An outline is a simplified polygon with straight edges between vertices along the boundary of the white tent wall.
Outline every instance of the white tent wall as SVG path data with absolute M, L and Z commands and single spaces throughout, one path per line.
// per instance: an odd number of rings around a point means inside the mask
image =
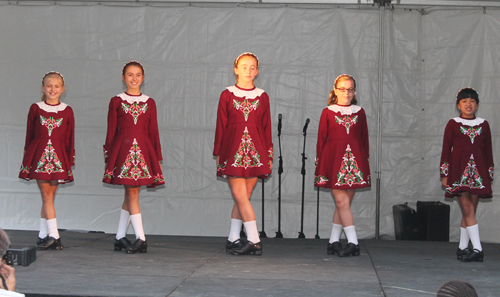
M 215 161 L 212 154 L 217 102 L 222 90 L 233 83 L 232 62 L 240 52 L 251 51 L 259 56 L 261 66 L 256 85 L 266 90 L 270 96 L 274 131 L 279 113 L 283 115 L 282 145 L 284 166 L 282 178 L 282 230 L 284 237 L 296 237 L 300 227 L 302 177 L 300 173 L 303 142 L 302 128 L 306 118 L 311 118 L 306 143 L 306 162 L 304 234 L 311 239 L 316 232 L 316 192 L 313 187 L 315 150 L 318 121 L 335 77 L 342 73 L 351 73 L 357 80 L 357 96 L 369 119 L 372 189 L 358 192 L 352 205 L 359 238 L 375 237 L 376 162 L 379 31 L 379 10 L 375 8 L 349 9 L 333 6 L 322 7 L 239 5 L 176 5 L 152 7 L 136 6 L 73 5 L 0 5 L 0 86 L 3 92 L 0 120 L 4 170 L 0 174 L 0 226 L 9 229 L 38 230 L 41 201 L 36 183 L 17 179 L 24 144 L 26 117 L 30 104 L 39 100 L 41 78 L 46 71 L 55 70 L 64 73 L 67 89 L 64 101 L 74 108 L 76 121 L 76 163 L 74 184 L 60 186 L 56 196 L 57 215 L 60 228 L 115 232 L 123 195 L 123 188 L 101 184 L 103 167 L 102 146 L 105 137 L 107 108 L 110 98 L 123 90 L 120 74 L 123 64 L 132 59 L 141 61 L 147 69 L 143 92 L 156 100 L 164 159 L 163 164 L 166 186 L 152 190 L 142 189 L 140 202 L 147 234 L 227 236 L 232 201 L 227 183 L 215 178 Z M 438 172 L 442 134 L 448 119 L 457 115 L 454 105 L 454 97 L 459 88 L 470 85 L 479 90 L 481 102 L 479 116 L 486 118 L 492 126 L 494 150 L 499 147 L 495 96 L 499 91 L 494 79 L 499 76 L 497 47 L 500 40 L 500 12 L 493 10 L 448 8 L 423 14 L 415 10 L 387 10 L 384 21 L 384 97 L 382 105 L 381 210 L 380 234 L 382 238 L 394 238 L 392 205 L 407 202 L 413 205 L 419 200 L 444 200 Z M 273 176 L 265 182 L 265 230 L 270 237 L 277 230 L 278 162 L 278 140 L 274 132 L 275 160 Z M 479 205 L 478 214 L 483 241 L 499 242 L 500 226 L 495 217 L 500 208 L 495 198 Z M 334 205 L 329 191 L 320 191 L 320 238 L 329 236 Z M 457 240 L 460 211 L 456 201 L 446 200 L 452 207 L 450 240 Z M 261 181 L 251 197 L 261 230 Z M 500 185 L 495 182 L 493 191 L 497 194 Z

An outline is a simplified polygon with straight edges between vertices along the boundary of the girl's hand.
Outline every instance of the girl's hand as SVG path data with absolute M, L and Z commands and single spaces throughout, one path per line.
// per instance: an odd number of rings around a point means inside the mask
M 162 172 L 162 166 L 160 161 L 157 162 L 159 162 L 160 169 Z
M 0 269 L 0 273 L 4 278 L 9 291 L 14 291 L 15 289 L 16 281 L 15 274 L 15 270 L 14 268 L 10 266 L 5 264 L 5 261 L 3 261 Z M 0 281 L 0 288 L 1 286 L 3 290 L 4 289 L 2 284 Z
M 447 177 L 444 177 L 442 180 L 442 184 L 445 188 L 447 185 Z
M 269 167 L 271 171 L 273 166 L 273 161 L 269 161 Z
M 220 155 L 217 155 L 216 158 L 216 165 L 218 168 L 219 164 Z

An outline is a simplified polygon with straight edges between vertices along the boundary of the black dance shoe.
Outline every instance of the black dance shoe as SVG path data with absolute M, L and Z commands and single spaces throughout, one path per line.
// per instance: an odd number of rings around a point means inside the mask
M 38 237 L 37 240 L 37 244 L 36 242 L 37 247 L 38 247 L 44 244 L 48 239 L 49 238 L 47 234 L 47 236 L 43 238 Z
M 240 248 L 236 248 L 231 250 L 231 254 L 236 255 L 262 255 L 262 244 L 261 242 L 255 243 L 255 244 L 250 241 L 245 242 Z
M 464 262 L 473 262 L 471 261 L 483 262 L 484 256 L 484 255 L 483 251 L 480 251 L 476 249 L 474 249 L 467 254 L 462 256 L 462 257 L 461 261 Z
M 130 247 L 131 247 L 132 243 L 125 237 L 121 237 L 123 238 L 117 239 L 115 237 L 114 246 L 114 251 L 122 251 L 122 249 L 126 249 Z
M 228 240 L 227 240 L 225 245 L 226 253 L 230 254 L 232 249 L 239 249 L 244 246 L 244 242 L 241 238 L 236 240 L 232 242 L 231 242 Z
M 343 249 L 343 247 L 341 243 L 337 241 L 336 242 L 330 243 L 328 243 L 327 248 L 327 254 L 329 255 L 333 255 L 337 254 L 340 255 L 340 253 Z
M 40 250 L 46 250 L 50 249 L 61 250 L 63 249 L 63 246 L 60 238 L 56 239 L 52 237 L 49 237 L 45 242 L 37 247 Z
M 458 260 L 462 260 L 463 256 L 464 256 L 470 253 L 472 251 L 468 248 L 466 248 L 462 250 L 463 249 L 457 248 L 457 253 L 456 251 L 457 259 Z
M 340 256 L 338 257 L 347 257 L 351 255 L 354 256 L 358 256 L 360 255 L 360 251 L 359 244 L 357 245 L 353 243 L 348 243 L 342 250 L 338 255 Z
M 147 242 L 140 239 L 137 239 L 132 245 L 127 248 L 126 249 L 127 254 L 133 254 L 137 252 L 142 253 L 147 253 Z

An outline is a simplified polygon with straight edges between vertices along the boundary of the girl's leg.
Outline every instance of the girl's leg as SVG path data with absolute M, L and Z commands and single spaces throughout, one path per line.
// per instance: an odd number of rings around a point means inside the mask
M 140 186 L 134 186 L 124 185 L 125 189 L 125 201 L 127 202 L 128 210 L 130 214 L 130 218 L 136 237 L 136 239 L 140 239 L 144 241 L 146 240 L 142 222 L 142 217 L 140 212 L 139 199 L 139 194 Z
M 228 177 L 228 180 L 235 203 L 237 210 L 243 221 L 247 232 L 247 239 L 252 242 L 256 243 L 260 242 L 257 227 L 255 220 L 255 214 L 252 206 L 250 202 L 250 198 L 254 187 L 257 182 L 257 177 L 250 178 L 232 177 Z
M 42 222 L 44 218 L 46 223 L 49 237 L 56 239 L 60 238 L 57 226 L 55 207 L 54 206 L 55 195 L 58 185 L 58 180 L 37 180 L 37 184 L 40 190 L 41 195 L 42 199 L 41 218 L 42 218 L 41 223 L 42 226 L 43 224 Z M 44 227 L 41 226 L 41 233 L 43 233 L 42 228 Z
M 466 228 L 474 249 L 479 250 L 477 251 L 482 251 L 482 247 L 480 241 L 478 225 L 475 216 L 479 199 L 477 195 L 474 195 L 468 192 L 463 192 L 459 198 L 459 201 L 461 206 L 463 217 L 463 221 L 465 221 Z
M 228 241 L 232 243 L 236 241 L 240 238 L 240 234 L 242 229 L 243 224 L 243 220 L 241 215 L 238 209 L 236 202 L 235 202 L 233 206 L 232 212 L 231 215 L 231 223 L 230 232 L 228 237 Z M 253 185 L 251 184 L 254 182 L 250 182 L 247 187 L 247 195 L 249 200 L 251 199 L 252 191 L 257 181 L 257 179 Z
M 333 194 L 336 206 L 336 213 L 337 211 L 340 222 L 344 229 L 344 231 L 349 242 L 356 244 L 358 244 L 357 238 L 354 226 L 353 220 L 353 216 L 350 207 L 356 190 L 344 190 L 332 189 L 332 194 Z M 335 212 L 334 214 L 334 224 L 336 219 Z

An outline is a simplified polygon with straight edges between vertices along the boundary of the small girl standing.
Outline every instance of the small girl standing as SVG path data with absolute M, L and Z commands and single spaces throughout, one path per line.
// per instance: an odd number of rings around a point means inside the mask
M 254 79 L 258 73 L 259 60 L 253 53 L 246 52 L 238 56 L 234 62 L 234 72 L 236 76 L 236 84 L 227 88 L 221 93 L 217 115 L 217 122 L 213 154 L 216 158 L 217 164 L 217 176 L 227 177 L 235 203 L 232 210 L 230 231 L 225 252 L 237 255 L 262 255 L 262 246 L 259 236 L 253 208 L 250 202 L 251 195 L 258 177 L 265 178 L 271 173 L 273 156 L 273 150 L 269 98 L 265 91 L 254 86 Z M 240 241 L 240 233 L 243 223 L 247 232 L 247 242 Z
M 71 169 L 74 164 L 74 116 L 72 108 L 58 100 L 65 89 L 63 76 L 57 72 L 49 72 L 42 78 L 42 101 L 31 105 L 28 116 L 26 138 L 24 150 L 24 155 L 20 171 L 19 178 L 27 180 L 36 179 L 42 198 L 40 229 L 36 247 L 41 250 L 54 249 L 60 250 L 63 248 L 57 226 L 56 215 L 54 204 L 55 194 L 59 183 L 73 182 L 73 173 Z
M 106 140 L 104 147 L 105 166 L 104 183 L 123 185 L 125 189 L 124 201 L 122 205 L 117 233 L 114 244 L 114 251 L 120 251 L 124 249 L 130 254 L 138 252 L 147 253 L 147 244 L 143 226 L 139 203 L 139 191 L 141 186 L 153 187 L 164 184 L 161 165 L 162 156 L 160 143 L 155 100 L 141 93 L 140 88 L 144 78 L 144 68 L 138 61 L 130 61 L 122 68 L 122 79 L 127 87 L 126 92 L 119 94 L 111 99 L 108 112 L 108 124 Z M 130 221 L 135 231 L 136 241 L 132 244 L 125 236 Z
M 320 120 L 318 134 L 315 182 L 315 186 L 331 189 L 336 206 L 333 217 L 333 223 L 331 235 L 327 249 L 327 254 L 337 254 L 341 257 L 352 256 L 359 256 L 360 250 L 354 225 L 352 212 L 350 207 L 355 193 L 355 189 L 371 187 L 369 163 L 369 145 L 368 132 L 365 111 L 359 106 L 355 105 L 357 101 L 355 93 L 356 85 L 354 78 L 346 73 L 337 77 L 331 90 L 328 105 L 323 111 Z M 345 233 L 348 243 L 344 248 L 339 241 L 343 229 Z
M 478 225 L 475 215 L 480 198 L 492 198 L 491 183 L 493 179 L 493 172 L 494 166 L 493 162 L 491 132 L 488 122 L 484 119 L 475 116 L 479 103 L 478 93 L 473 88 L 464 88 L 457 93 L 456 103 L 461 115 L 450 120 L 445 129 L 440 166 L 441 170 L 442 184 L 446 189 L 445 197 L 458 197 L 463 216 L 461 221 L 459 246 L 457 250 L 457 259 L 464 262 L 477 261 L 483 262 L 484 255 L 480 241 Z M 469 239 L 472 243 L 473 249 L 468 249 Z

